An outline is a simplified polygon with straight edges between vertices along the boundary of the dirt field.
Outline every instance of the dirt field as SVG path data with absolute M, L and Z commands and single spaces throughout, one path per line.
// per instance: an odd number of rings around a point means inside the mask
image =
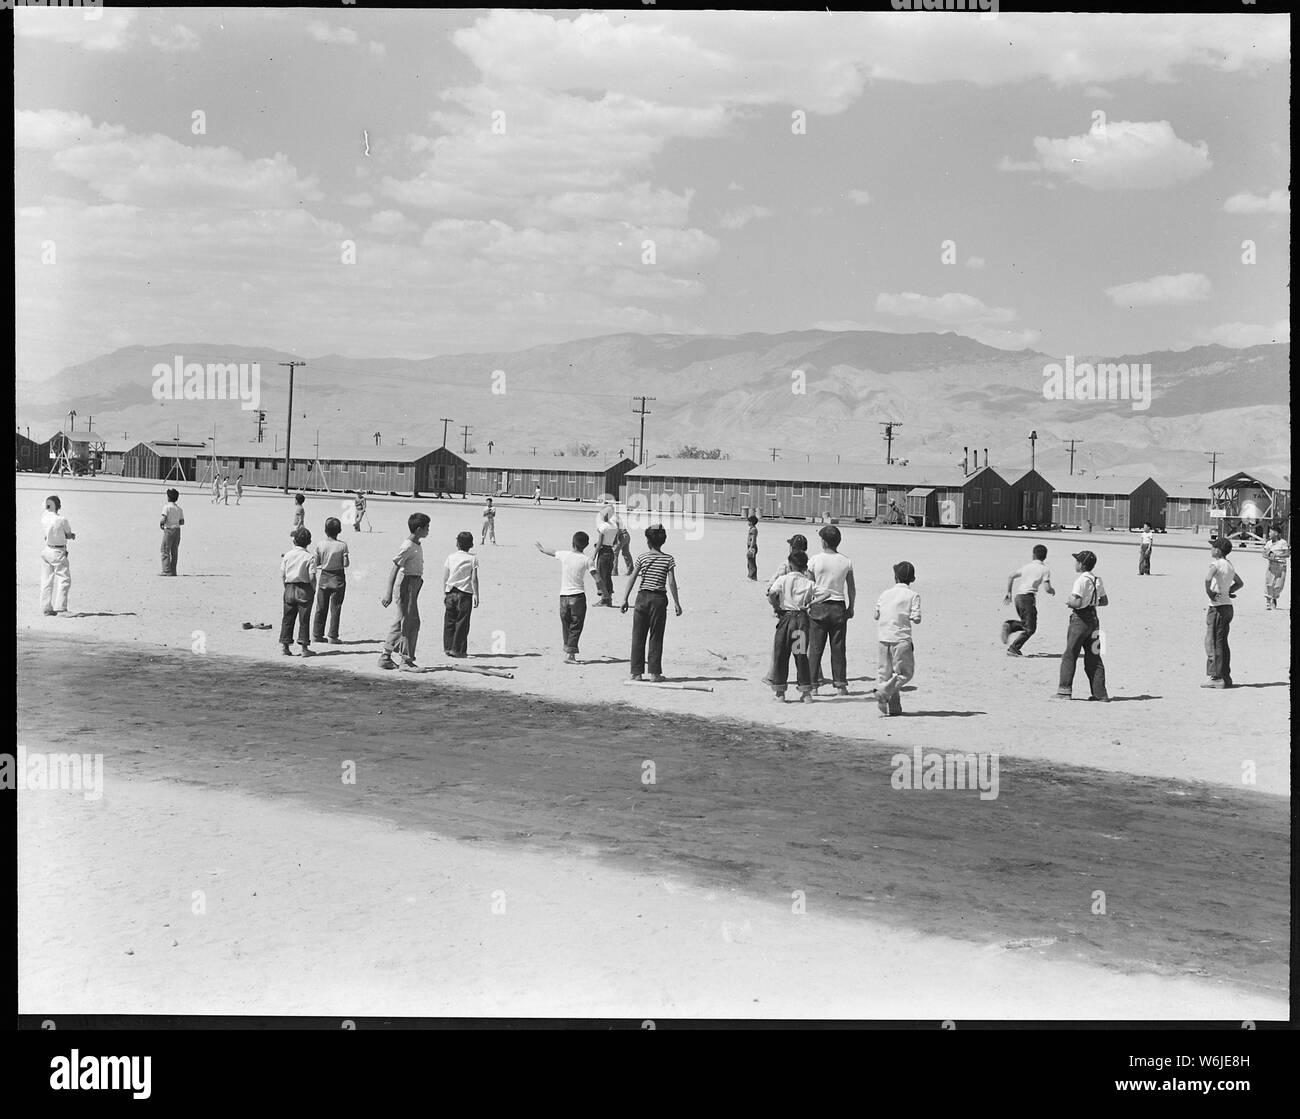
M 864 606 L 849 632 L 851 696 L 806 706 L 776 704 L 761 684 L 772 620 L 759 589 L 745 581 L 741 524 L 705 521 L 698 541 L 669 528 L 686 614 L 669 620 L 664 669 L 671 679 L 707 679 L 712 694 L 624 687 L 630 617 L 592 610 L 578 668 L 559 663 L 556 562 L 532 550 L 534 538 L 554 548 L 594 520 L 592 509 L 506 507 L 498 518 L 498 546 L 481 547 L 483 594 L 469 646 L 478 663 L 510 666 L 514 681 L 441 673 L 396 679 L 374 665 L 387 617 L 377 601 L 411 501 L 372 501 L 373 533 L 355 534 L 342 645 L 309 662 L 282 660 L 274 633 L 241 630 L 241 621 L 279 623 L 277 568 L 291 518 L 286 498 L 257 495 L 227 509 L 189 492 L 178 580 L 156 576 L 161 488 L 79 482 L 58 487 L 74 529 L 72 618 L 41 619 L 36 597 L 40 502 L 50 480 L 18 481 L 19 741 L 29 750 L 103 752 L 108 778 L 102 801 L 65 794 L 21 798 L 20 993 L 23 1010 L 189 1011 L 407 1013 L 557 1013 L 910 1016 L 1273 1017 L 1285 1015 L 1288 919 L 1288 612 L 1264 614 L 1258 555 L 1238 561 L 1246 583 L 1233 629 L 1235 692 L 1201 692 L 1204 549 L 1160 540 L 1152 579 L 1138 579 L 1131 538 L 1094 542 L 1113 605 L 1104 612 L 1110 705 L 1051 701 L 1066 609 L 1050 599 L 1025 660 L 1005 658 L 997 634 L 1005 576 L 1041 539 L 1063 590 L 1079 540 L 844 527 Z M 925 612 L 907 718 L 880 721 L 869 695 L 875 659 L 869 608 L 901 558 L 916 563 Z M 999 797 L 891 789 L 891 756 L 913 749 L 995 751 L 1002 757 Z M 425 554 L 435 570 L 459 529 L 479 530 L 478 503 L 421 502 L 434 524 Z M 443 662 L 436 578 L 425 599 L 421 662 Z M 762 526 L 759 572 L 773 569 L 793 526 Z M 310 497 L 307 522 L 315 534 L 339 501 Z M 215 885 L 220 899 L 196 925 L 190 896 Z M 345 760 L 357 761 L 356 786 L 338 778 Z M 1093 914 L 1095 890 L 1106 891 L 1107 915 Z M 966 975 L 956 1011 L 951 976 Z M 808 913 L 790 913 L 798 890 Z

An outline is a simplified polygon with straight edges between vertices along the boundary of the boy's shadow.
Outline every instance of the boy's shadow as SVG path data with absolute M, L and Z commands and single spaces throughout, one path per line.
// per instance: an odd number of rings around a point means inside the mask
M 514 654 L 502 653 L 491 654 L 487 653 L 468 654 L 466 659 L 493 659 L 508 658 L 513 659 L 537 657 L 541 657 L 543 654 L 539 652 L 527 652 Z
M 985 711 L 959 711 L 943 710 L 941 711 L 902 711 L 900 716 L 895 717 L 970 717 L 987 715 Z
M 110 617 L 137 616 L 136 612 L 122 612 L 118 613 L 110 612 L 79 612 L 74 614 L 67 614 L 66 617 L 71 618 Z

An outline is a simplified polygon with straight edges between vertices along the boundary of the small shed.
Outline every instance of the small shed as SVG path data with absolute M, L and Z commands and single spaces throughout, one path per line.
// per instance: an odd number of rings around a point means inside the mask
M 1017 527 L 1047 529 L 1052 525 L 1052 511 L 1055 486 L 1032 468 L 1012 483 L 1011 501 L 1013 518 Z

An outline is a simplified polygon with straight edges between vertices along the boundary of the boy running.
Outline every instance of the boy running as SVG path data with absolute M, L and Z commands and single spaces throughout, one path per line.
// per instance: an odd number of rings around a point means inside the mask
M 395 586 L 398 576 L 402 577 L 397 599 L 397 615 L 391 628 L 378 662 L 380 669 L 393 669 L 399 667 L 393 662 L 392 655 L 395 650 L 401 658 L 401 670 L 418 671 L 415 656 L 420 626 L 418 598 L 423 582 L 424 559 L 421 542 L 429 534 L 430 518 L 424 513 L 413 513 L 408 519 L 409 535 L 394 558 L 381 604 L 386 610 L 393 601 Z
M 915 671 L 914 649 L 911 626 L 921 623 L 921 604 L 919 594 L 910 588 L 916 577 L 914 567 L 910 562 L 903 561 L 893 566 L 895 585 L 881 594 L 875 607 L 874 616 L 878 624 L 879 657 L 875 694 L 881 716 L 897 716 L 902 714 L 899 692 L 904 685 L 913 678 Z
M 1055 596 L 1055 590 L 1051 583 L 1050 571 L 1046 564 L 1047 548 L 1042 545 L 1034 545 L 1032 552 L 1033 560 L 1009 576 L 1003 605 L 1009 605 L 1013 603 L 1012 588 L 1018 579 L 1019 583 L 1014 599 L 1014 604 L 1019 620 L 1004 622 L 1002 628 L 1002 640 L 1005 645 L 1011 635 L 1016 634 L 1007 649 L 1007 656 L 1023 656 L 1021 650 L 1037 630 L 1037 592 L 1041 586 L 1050 595 Z

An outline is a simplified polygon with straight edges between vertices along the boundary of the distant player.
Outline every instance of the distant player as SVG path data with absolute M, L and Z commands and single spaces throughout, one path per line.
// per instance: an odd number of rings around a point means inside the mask
M 242 475 L 239 475 L 236 480 L 236 505 L 239 506 L 243 493 L 243 479 Z
M 1265 586 L 1266 610 L 1278 609 L 1278 602 L 1285 585 L 1290 548 L 1277 527 L 1271 527 L 1268 533 L 1268 539 L 1263 548 L 1263 552 L 1266 563 Z
M 630 549 L 631 535 L 626 526 L 625 518 L 616 513 L 614 520 L 617 530 L 615 545 L 615 563 L 613 569 L 613 574 L 631 575 L 634 565 L 634 561 Z M 625 570 L 620 571 L 620 568 L 625 565 Z
M 41 603 L 43 614 L 49 616 L 67 613 L 71 581 L 67 543 L 76 538 L 66 517 L 61 514 L 61 499 L 55 494 L 45 500 L 42 522 L 43 546 L 41 556 L 42 569 L 41 592 Z
M 291 538 L 300 530 L 305 529 L 305 496 L 301 493 L 297 493 L 294 498 L 294 502 L 293 525 L 290 531 Z
M 538 541 L 536 548 L 543 554 L 557 559 L 561 567 L 561 576 L 559 609 L 565 664 L 576 664 L 580 638 L 585 624 L 587 601 L 585 590 L 585 579 L 588 573 L 595 574 L 595 568 L 584 552 L 590 543 L 588 533 L 577 531 L 572 538 L 572 550 L 548 550 Z
M 220 496 L 220 475 L 215 472 L 211 483 L 212 489 L 212 494 L 211 503 L 215 504 L 219 502 Z
M 230 479 L 228 475 L 223 475 L 221 479 L 221 488 L 222 504 L 228 506 L 230 493 Z
M 1151 561 L 1154 543 L 1154 534 L 1149 524 L 1144 524 L 1140 540 L 1140 546 L 1138 568 L 1138 575 L 1151 575 Z
M 355 494 L 353 503 L 354 509 L 354 531 L 360 532 L 362 521 L 366 514 L 366 499 L 363 493 L 359 491 Z
M 879 645 L 876 697 L 881 716 L 897 716 L 902 714 L 899 692 L 915 675 L 915 662 L 912 627 L 922 621 L 920 595 L 910 587 L 915 580 L 915 568 L 910 562 L 903 561 L 893 566 L 895 585 L 882 593 L 874 609 Z
M 166 490 L 167 501 L 162 512 L 160 527 L 162 533 L 161 550 L 162 576 L 176 576 L 181 529 L 185 522 L 183 511 L 178 504 L 179 492 L 173 488 Z
M 1041 587 L 1050 595 L 1056 595 L 1051 582 L 1050 571 L 1046 564 L 1047 548 L 1042 545 L 1035 545 L 1032 550 L 1033 560 L 1009 576 L 1003 605 L 1009 605 L 1013 603 L 1012 588 L 1018 579 L 1020 583 L 1013 598 L 1019 621 L 1004 621 L 1002 629 L 1002 642 L 1006 644 L 1012 633 L 1016 635 L 1007 648 L 1007 654 L 1011 656 L 1023 656 L 1021 650 L 1037 629 L 1037 592 Z
M 606 503 L 599 511 L 596 524 L 595 550 L 596 582 L 598 597 L 598 605 L 612 607 L 613 585 L 612 579 L 615 560 L 614 548 L 618 535 L 618 527 L 615 521 L 613 505 Z
M 1234 611 L 1232 600 L 1244 583 L 1227 557 L 1232 549 L 1232 542 L 1225 535 L 1211 542 L 1211 563 L 1205 581 L 1205 590 L 1211 604 L 1207 607 L 1205 647 L 1207 660 L 1206 674 L 1211 679 L 1200 687 L 1210 689 L 1226 689 L 1234 686 L 1231 674 L 1231 657 L 1228 638 Z
M 490 534 L 492 544 L 497 544 L 495 537 L 495 520 L 497 512 L 492 498 L 488 497 L 482 513 L 483 519 L 482 534 L 480 544 L 486 544 Z
M 1108 605 L 1108 597 L 1100 578 L 1093 574 L 1097 559 L 1093 552 L 1086 550 L 1073 554 L 1078 575 L 1066 602 L 1072 611 L 1067 631 L 1066 646 L 1061 658 L 1058 688 L 1054 698 L 1070 700 L 1079 654 L 1083 654 L 1085 671 L 1090 685 L 1090 700 L 1108 702 L 1105 672 L 1100 650 L 1100 630 L 1097 609 Z
M 540 484 L 535 486 L 533 498 L 533 504 L 536 506 L 540 506 L 541 502 L 541 496 L 542 490 Z
M 747 566 L 747 578 L 752 581 L 757 581 L 758 524 L 758 517 L 751 513 L 748 519 L 749 528 L 747 534 L 746 550 Z

